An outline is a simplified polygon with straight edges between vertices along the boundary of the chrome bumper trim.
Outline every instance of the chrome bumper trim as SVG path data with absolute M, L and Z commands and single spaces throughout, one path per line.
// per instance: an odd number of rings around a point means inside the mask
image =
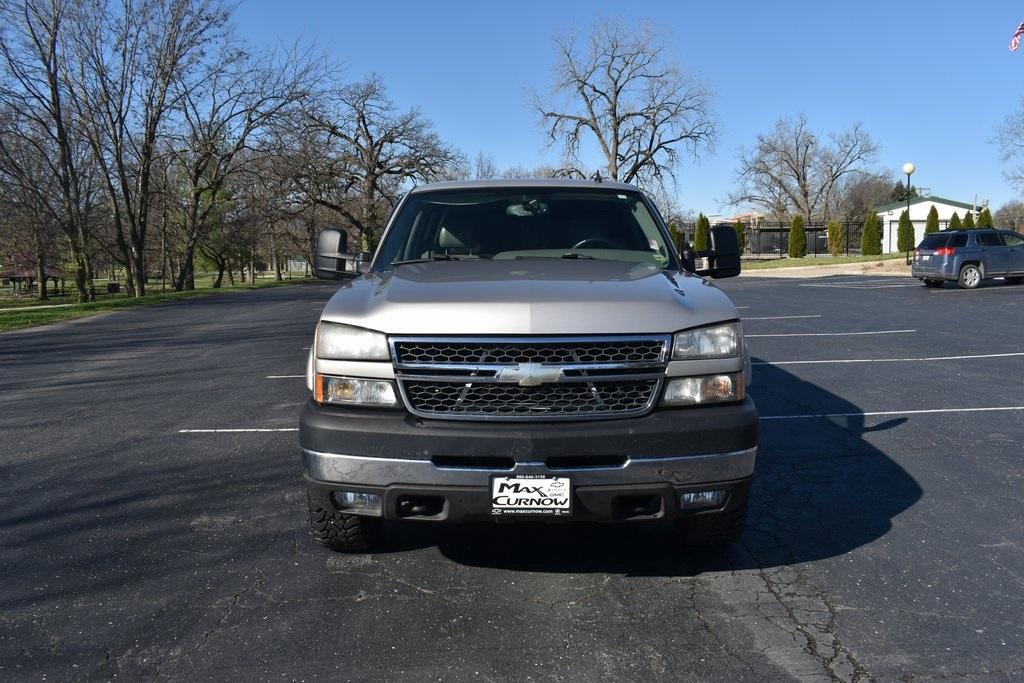
M 413 485 L 486 486 L 491 474 L 550 474 L 571 475 L 576 486 L 652 483 L 666 482 L 681 485 L 733 480 L 748 477 L 753 473 L 757 447 L 734 452 L 653 458 L 632 457 L 621 465 L 572 468 L 547 468 L 543 462 L 520 462 L 510 469 L 497 469 L 438 467 L 429 460 L 372 457 L 318 452 L 302 449 L 302 461 L 305 474 L 314 480 L 368 486 Z

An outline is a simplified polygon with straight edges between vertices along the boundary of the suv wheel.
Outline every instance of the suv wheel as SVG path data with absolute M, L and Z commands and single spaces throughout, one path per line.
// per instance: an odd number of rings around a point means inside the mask
M 958 280 L 959 287 L 963 289 L 973 289 L 978 287 L 982 280 L 982 273 L 978 264 L 967 264 L 961 268 Z
M 676 526 L 682 538 L 684 544 L 694 546 L 722 546 L 731 544 L 739 540 L 744 530 L 747 512 L 747 500 L 744 494 L 744 498 L 739 505 L 725 511 L 700 515 L 690 518 L 676 519 Z
M 332 550 L 342 552 L 362 552 L 371 549 L 376 543 L 380 534 L 381 519 L 347 514 L 334 510 L 328 510 L 309 500 L 309 519 L 314 537 L 318 543 Z

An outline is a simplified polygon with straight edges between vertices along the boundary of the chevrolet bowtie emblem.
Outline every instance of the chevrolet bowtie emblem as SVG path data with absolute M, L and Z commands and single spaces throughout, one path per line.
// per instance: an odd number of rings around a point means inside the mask
M 502 367 L 497 374 L 497 381 L 505 383 L 517 383 L 521 386 L 528 387 L 535 387 L 547 382 L 556 382 L 564 375 L 561 368 L 548 366 L 538 363 L 521 363 L 513 367 Z

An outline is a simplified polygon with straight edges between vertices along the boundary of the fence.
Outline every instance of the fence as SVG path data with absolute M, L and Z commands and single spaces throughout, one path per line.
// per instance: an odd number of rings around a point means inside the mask
M 783 258 L 787 256 L 789 241 L 790 223 L 760 221 L 755 225 L 744 224 L 745 243 L 743 258 L 760 259 Z M 805 227 L 806 253 L 808 257 L 828 257 L 827 224 L 823 222 L 812 222 Z M 860 222 L 839 222 L 845 238 L 844 248 L 840 251 L 844 255 L 861 255 L 861 235 L 863 227 Z M 692 244 L 695 230 L 695 223 L 684 223 L 677 226 L 683 240 Z

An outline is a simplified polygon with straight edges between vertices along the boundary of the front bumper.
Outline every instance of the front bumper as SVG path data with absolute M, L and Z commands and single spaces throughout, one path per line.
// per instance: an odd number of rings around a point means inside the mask
M 384 518 L 407 518 L 400 508 L 403 500 L 425 496 L 444 502 L 430 514 L 413 517 L 439 522 L 490 517 L 488 485 L 492 474 L 554 474 L 571 477 L 574 489 L 574 519 L 610 520 L 671 517 L 694 513 L 679 507 L 679 493 L 711 489 L 727 490 L 727 499 L 717 511 L 743 498 L 755 466 L 759 414 L 750 399 L 734 405 L 656 411 L 644 417 L 616 420 L 555 423 L 462 422 L 418 419 L 406 413 L 322 407 L 309 401 L 299 422 L 303 467 L 310 494 L 322 506 L 333 506 L 331 494 L 340 488 L 382 495 Z M 649 514 L 624 513 L 622 501 L 644 498 L 661 503 Z

